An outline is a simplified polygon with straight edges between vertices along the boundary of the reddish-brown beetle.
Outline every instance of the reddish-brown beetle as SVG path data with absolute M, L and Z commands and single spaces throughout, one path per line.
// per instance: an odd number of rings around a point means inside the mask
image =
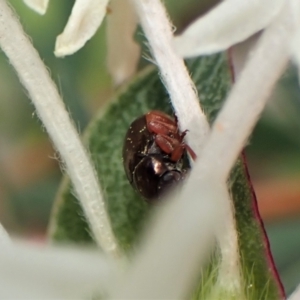
M 186 149 L 193 159 L 194 160 L 196 159 L 196 155 L 192 149 L 186 144 L 185 144 L 183 140 L 187 132 L 187 130 L 181 133 L 178 127 L 177 117 L 174 122 L 168 115 L 162 112 L 158 111 L 151 111 L 145 115 L 146 119 L 147 128 L 150 133 L 155 133 L 155 141 L 162 151 L 170 155 L 170 159 L 175 162 L 179 160 L 182 156 Z
M 126 135 L 123 150 L 123 161 L 126 174 L 131 184 L 145 199 L 150 201 L 158 198 L 171 186 L 185 178 L 187 171 L 190 167 L 186 155 L 187 151 L 195 161 L 196 155 L 192 149 L 182 140 L 188 131 L 180 132 L 176 118 L 174 120 L 163 112 L 157 111 L 152 111 L 135 120 L 131 125 Z

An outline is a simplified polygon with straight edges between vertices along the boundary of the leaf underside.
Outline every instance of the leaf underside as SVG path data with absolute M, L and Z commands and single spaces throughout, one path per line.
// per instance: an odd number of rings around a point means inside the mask
M 114 232 L 120 245 L 125 252 L 129 252 L 134 246 L 144 226 L 148 226 L 146 220 L 152 208 L 139 197 L 130 185 L 125 175 L 122 160 L 122 150 L 125 134 L 133 120 L 151 110 L 160 110 L 172 115 L 172 107 L 167 93 L 160 79 L 157 69 L 150 67 L 143 71 L 129 84 L 118 92 L 105 111 L 92 122 L 85 133 L 85 139 L 95 165 L 101 185 L 105 195 L 105 199 Z M 233 198 L 238 234 L 242 271 L 245 288 L 244 292 L 248 299 L 279 299 L 277 285 L 269 270 L 261 227 L 254 214 L 253 205 L 253 195 L 246 174 L 246 169 L 243 161 L 240 157 L 232 171 L 228 185 Z M 188 60 L 187 66 L 197 88 L 202 107 L 211 124 L 215 118 L 229 90 L 231 83 L 227 58 L 223 53 L 215 55 Z M 59 242 L 93 243 L 88 225 L 68 179 L 65 178 L 56 201 L 52 216 L 50 235 L 50 239 Z M 197 299 L 205 299 L 205 292 L 200 288 L 193 296 Z M 215 269 L 218 263 L 217 254 L 211 264 L 210 270 Z M 206 271 L 202 282 L 211 277 L 213 272 Z

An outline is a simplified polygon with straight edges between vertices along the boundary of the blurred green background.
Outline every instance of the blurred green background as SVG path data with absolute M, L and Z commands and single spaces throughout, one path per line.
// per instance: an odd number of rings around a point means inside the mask
M 300 95 L 296 69 L 291 66 L 282 78 L 253 134 L 246 151 L 250 169 L 262 216 L 265 222 L 275 260 L 287 293 L 291 292 L 300 281 L 300 133 Z M 3 53 L 0 53 L 0 90 L 1 94 L 0 109 L 0 221 L 11 234 L 35 240 L 44 240 L 51 207 L 62 176 L 59 164 L 48 137 L 36 115 L 34 108 Z M 82 132 L 91 118 L 109 99 L 113 92 L 112 82 L 106 68 L 105 22 L 85 47 L 75 54 L 62 59 L 55 57 L 53 53 L 56 36 L 62 32 L 72 8 L 74 1 L 51 0 L 46 15 L 41 16 L 32 11 L 19 0 L 10 0 L 20 18 L 26 32 L 31 38 L 41 57 L 49 69 L 72 116 L 79 131 Z M 179 32 L 195 18 L 206 11 L 218 1 L 202 0 L 188 0 L 184 1 L 164 0 L 170 15 Z

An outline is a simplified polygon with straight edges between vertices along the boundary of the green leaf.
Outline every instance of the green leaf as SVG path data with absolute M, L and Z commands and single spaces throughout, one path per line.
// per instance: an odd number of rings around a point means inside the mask
M 154 109 L 172 113 L 172 109 L 168 95 L 159 77 L 157 69 L 153 68 L 148 68 L 129 84 L 118 92 L 105 111 L 100 114 L 90 125 L 85 136 L 93 160 L 103 189 L 114 232 L 121 247 L 127 252 L 134 246 L 143 227 L 147 225 L 146 221 L 151 207 L 139 197 L 130 185 L 125 175 L 122 162 L 122 150 L 125 133 L 134 119 L 149 111 Z M 277 286 L 270 272 L 266 258 L 264 241 L 260 225 L 253 211 L 253 197 L 243 162 L 239 159 L 232 171 L 229 183 L 235 209 L 242 269 L 245 285 L 244 293 L 251 299 L 279 299 Z M 188 60 L 187 65 L 198 91 L 202 107 L 210 122 L 214 120 L 231 85 L 231 81 L 227 59 L 223 53 L 211 56 Z M 62 186 L 52 215 L 51 238 L 56 241 L 92 242 L 88 225 L 85 220 L 82 210 L 73 192 L 67 177 Z M 205 299 L 214 283 L 217 274 L 218 256 L 216 253 L 210 266 L 205 272 L 202 279 L 203 284 L 193 296 L 197 299 Z M 235 299 L 231 296 L 223 299 Z

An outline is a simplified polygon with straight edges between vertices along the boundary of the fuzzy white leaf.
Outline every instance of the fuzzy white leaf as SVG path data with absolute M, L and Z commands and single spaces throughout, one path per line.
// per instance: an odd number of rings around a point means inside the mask
M 291 44 L 291 52 L 292 58 L 297 65 L 298 67 L 299 81 L 300 79 L 300 4 L 299 0 L 290 0 L 292 8 L 292 13 L 293 13 L 292 17 L 293 17 L 294 26 L 297 28 L 294 39 L 292 39 Z
M 226 202 L 223 197 L 226 192 L 226 186 L 218 183 L 212 178 L 202 178 L 197 181 L 183 194 L 177 192 L 164 202 L 164 205 L 160 205 L 158 213 L 156 217 L 148 227 L 148 236 L 146 236 L 129 272 L 124 277 L 124 285 L 117 290 L 113 291 L 112 299 L 186 299 L 188 294 L 199 277 L 199 271 L 204 264 L 209 260 L 209 255 L 213 244 L 215 231 L 223 230 L 222 224 L 228 211 L 223 207 Z M 199 197 L 199 190 L 201 190 L 201 197 Z M 187 201 L 190 203 L 186 206 Z
M 252 131 L 254 126 L 267 102 L 277 81 L 285 69 L 289 59 L 290 49 L 287 45 L 293 36 L 294 32 L 291 20 L 291 14 L 290 7 L 288 3 L 273 23 L 263 33 L 240 75 L 229 94 L 213 125 L 210 135 L 204 148 L 201 158 L 205 162 L 203 167 L 207 164 L 206 168 L 216 170 L 219 176 L 226 180 L 233 165 Z M 197 160 L 200 175 L 200 164 Z M 196 163 L 193 171 L 195 172 L 197 168 Z M 215 159 L 221 157 L 223 159 Z M 226 155 L 223 155 L 226 150 Z
M 295 36 L 293 40 L 292 39 L 291 48 L 291 53 L 293 61 L 295 62 L 298 67 L 299 71 L 298 71 L 300 74 L 300 31 L 299 29 Z
M 275 84 L 287 65 L 289 56 L 289 49 L 286 45 L 293 34 L 290 18 L 290 13 L 289 9 L 284 9 L 274 23 L 266 30 L 225 103 L 215 122 L 201 155 L 197 160 L 189 177 L 182 188 L 181 195 L 175 194 L 173 201 L 167 202 L 168 209 L 160 211 L 160 215 L 156 222 L 148 227 L 151 233 L 143 246 L 130 271 L 122 288 L 115 293 L 115 298 L 140 299 L 147 297 L 149 299 L 185 299 L 197 272 L 204 261 L 210 240 L 209 234 L 213 235 L 217 228 L 217 234 L 223 234 L 225 221 L 228 217 L 228 201 L 224 197 L 226 193 L 225 183 L 232 167 L 246 140 L 249 136 Z
M 60 57 L 72 54 L 84 46 L 87 41 L 93 36 L 102 22 L 107 10 L 107 5 L 110 0 L 76 0 L 76 1 L 73 7 L 71 15 L 65 28 L 62 34 L 59 35 L 56 40 L 55 51 L 55 55 Z
M 197 20 L 192 24 L 180 35 L 174 39 L 175 46 L 179 54 L 184 57 L 190 57 L 222 51 L 237 43 L 242 41 L 259 31 L 268 26 L 284 5 L 285 1 L 281 0 L 249 0 L 245 1 L 235 0 L 226 0 L 219 5 L 204 16 Z
M 0 242 L 1 248 L 3 245 L 10 244 L 10 239 L 9 235 L 0 222 Z
M 96 174 L 86 150 L 82 143 L 77 131 L 73 124 L 55 85 L 51 79 L 48 71 L 27 36 L 24 32 L 21 25 L 7 4 L 6 0 L 0 0 L 0 46 L 19 76 L 21 82 L 27 90 L 30 97 L 36 108 L 38 114 L 65 164 L 66 170 L 72 181 L 74 189 L 89 223 L 94 238 L 96 242 L 107 254 L 115 256 L 121 255 L 121 253 L 111 227 L 109 218 L 105 208 L 104 199 L 97 179 Z
M 257 43 L 261 34 L 259 33 L 252 36 L 246 40 L 233 46 L 230 50 L 231 62 L 233 67 L 234 77 L 234 81 L 236 81 L 244 67 L 251 54 Z
M 0 254 L 0 299 L 87 299 L 98 293 L 104 293 L 117 278 L 118 270 L 116 265 L 105 257 L 99 251 L 83 248 L 80 249 L 56 247 L 36 246 L 18 242 L 14 242 L 9 246 L 2 248 Z
M 300 283 L 296 289 L 288 299 L 289 300 L 299 300 L 300 298 Z
M 44 15 L 46 13 L 48 6 L 49 0 L 23 0 L 25 4 L 33 10 L 42 15 Z
M 140 47 L 134 40 L 134 34 L 137 24 L 137 18 L 133 9 L 133 7 L 129 0 L 112 0 L 110 7 L 111 11 L 107 16 L 107 42 L 108 52 L 107 61 L 108 69 L 113 78 L 115 84 L 118 85 L 130 78 L 135 73 L 140 55 Z
M 189 132 L 186 139 L 190 147 L 194 150 L 197 155 L 200 155 L 203 148 L 203 144 L 209 131 L 209 127 L 208 122 L 204 113 L 200 107 L 196 89 L 190 77 L 183 60 L 175 51 L 172 43 L 173 39 L 173 27 L 168 19 L 166 11 L 160 0 L 133 0 L 141 25 L 146 36 L 154 59 L 159 69 L 161 78 L 170 96 L 175 113 L 178 117 L 179 125 L 183 131 L 188 128 Z

